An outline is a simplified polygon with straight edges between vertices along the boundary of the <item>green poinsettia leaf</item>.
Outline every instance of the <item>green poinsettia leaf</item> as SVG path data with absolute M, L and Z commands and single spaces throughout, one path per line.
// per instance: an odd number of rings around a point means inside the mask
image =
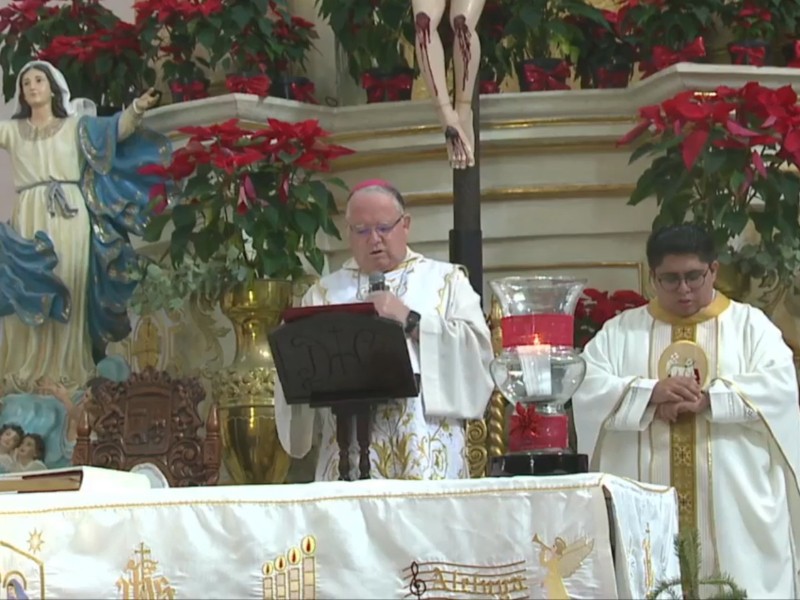
M 158 215 L 154 215 L 150 217 L 143 236 L 144 241 L 151 242 L 156 242 L 160 241 L 163 234 L 163 231 L 166 226 L 171 220 L 171 214 L 160 214 Z
M 296 210 L 292 215 L 294 223 L 295 223 L 299 231 L 303 234 L 311 235 L 317 232 L 318 226 L 318 221 L 310 211 L 302 210 Z
M 657 178 L 659 174 L 655 168 L 651 166 L 640 176 L 632 193 L 628 200 L 627 205 L 636 206 L 648 197 L 655 195 L 655 191 L 657 182 Z

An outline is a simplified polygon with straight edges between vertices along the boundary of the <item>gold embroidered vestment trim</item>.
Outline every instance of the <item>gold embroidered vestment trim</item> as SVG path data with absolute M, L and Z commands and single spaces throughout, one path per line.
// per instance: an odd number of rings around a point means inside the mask
M 679 514 L 679 531 L 684 532 L 697 527 L 697 476 L 696 453 L 696 415 L 692 413 L 682 413 L 670 427 L 670 472 L 671 484 L 676 490 L 678 498 Z M 671 334 L 672 342 L 685 341 L 696 341 L 697 324 L 679 325 L 673 324 Z

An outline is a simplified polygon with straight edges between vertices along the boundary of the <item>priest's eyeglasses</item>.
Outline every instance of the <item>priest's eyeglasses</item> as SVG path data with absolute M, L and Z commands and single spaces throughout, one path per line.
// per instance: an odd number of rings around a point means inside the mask
M 397 220 L 390 224 L 381 224 L 374 227 L 370 227 L 358 225 L 349 225 L 351 231 L 358 236 L 367 238 L 371 235 L 373 231 L 378 234 L 379 237 L 384 237 L 391 233 L 398 224 L 402 221 L 406 214 L 402 214 Z
M 698 270 L 690 271 L 684 274 L 672 273 L 666 273 L 656 277 L 657 280 L 661 287 L 667 291 L 677 291 L 683 281 L 690 290 L 698 290 L 703 284 L 710 269 L 703 270 L 705 271 Z

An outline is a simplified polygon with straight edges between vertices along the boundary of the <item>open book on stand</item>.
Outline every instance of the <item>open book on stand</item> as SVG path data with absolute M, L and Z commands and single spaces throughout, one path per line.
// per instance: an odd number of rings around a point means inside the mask
M 118 490 L 151 489 L 150 481 L 146 474 L 84 466 L 75 466 L 58 469 L 15 473 L 0 475 L 0 493 L 21 493 L 67 491 L 93 491 L 112 492 Z

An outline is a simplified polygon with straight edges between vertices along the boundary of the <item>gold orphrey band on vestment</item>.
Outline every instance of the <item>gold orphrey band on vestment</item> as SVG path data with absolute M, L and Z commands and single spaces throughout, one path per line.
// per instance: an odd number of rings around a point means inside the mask
M 676 490 L 678 498 L 679 514 L 679 531 L 685 532 L 697 527 L 697 513 L 696 444 L 696 415 L 692 413 L 682 413 L 670 427 L 670 470 L 671 484 Z M 696 342 L 697 325 L 673 325 L 671 332 L 672 343 L 680 341 Z

